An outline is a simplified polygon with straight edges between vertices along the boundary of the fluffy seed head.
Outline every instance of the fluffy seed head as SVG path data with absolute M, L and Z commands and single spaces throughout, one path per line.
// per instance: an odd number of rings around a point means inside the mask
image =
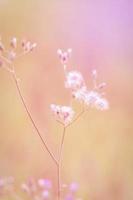
M 77 71 L 71 71 L 67 73 L 66 76 L 65 87 L 68 88 L 73 89 L 71 90 L 76 90 L 81 88 L 85 86 L 85 83 L 83 77 L 81 73 Z

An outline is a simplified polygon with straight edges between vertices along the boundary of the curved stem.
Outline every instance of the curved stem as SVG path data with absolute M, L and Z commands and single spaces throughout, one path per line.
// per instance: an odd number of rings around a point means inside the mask
M 18 81 L 16 77 L 16 74 L 14 73 L 12 73 L 12 76 L 14 80 L 18 93 L 21 100 L 28 116 L 30 120 L 38 135 L 44 146 L 52 159 L 57 166 L 58 162 L 57 160 L 49 148 L 46 142 L 41 135 L 41 134 L 33 119 L 31 114 L 27 107 L 26 102 L 25 104 L 25 100 L 22 94 L 19 86 Z

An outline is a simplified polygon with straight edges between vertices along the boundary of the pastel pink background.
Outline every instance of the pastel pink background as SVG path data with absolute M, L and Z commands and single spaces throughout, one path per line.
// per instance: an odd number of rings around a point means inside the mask
M 68 49 L 70 46 L 73 50 L 73 54 L 69 64 L 69 69 L 75 69 L 81 71 L 84 76 L 89 88 L 92 88 L 91 75 L 91 69 L 96 68 L 99 74 L 99 81 L 103 81 L 107 82 L 106 94 L 110 102 L 110 110 L 106 112 L 102 112 L 95 110 L 91 110 L 74 125 L 67 130 L 67 135 L 65 143 L 62 174 L 64 182 L 78 181 L 80 185 L 80 194 L 87 200 L 132 200 L 133 198 L 133 89 L 133 61 L 132 57 L 133 49 L 133 2 L 129 0 L 36 0 L 0 0 L 0 33 L 4 42 L 8 47 L 8 42 L 13 35 L 20 39 L 25 38 L 37 42 L 38 45 L 35 51 L 31 54 L 18 60 L 15 64 L 17 73 L 21 80 L 21 88 L 26 99 L 28 106 L 44 137 L 46 137 L 51 149 L 57 154 L 59 139 L 62 133 L 62 128 L 55 122 L 50 113 L 49 106 L 52 103 L 69 105 L 70 97 L 70 92 L 64 89 L 64 79 L 63 70 L 56 54 L 58 48 Z M 56 177 L 55 167 L 48 155 L 47 152 L 43 152 L 42 146 L 26 114 L 20 101 L 14 84 L 9 74 L 1 69 L 0 74 L 0 176 L 4 176 L 13 175 L 18 181 L 24 181 L 28 176 L 52 178 L 55 182 Z M 80 110 L 80 106 L 74 102 L 73 105 L 77 112 Z

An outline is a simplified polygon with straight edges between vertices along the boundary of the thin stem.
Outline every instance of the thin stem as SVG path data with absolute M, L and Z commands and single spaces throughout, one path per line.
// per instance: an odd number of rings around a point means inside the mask
M 25 104 L 25 100 L 22 94 L 19 86 L 18 81 L 16 77 L 15 73 L 12 73 L 12 76 L 14 80 L 18 93 L 21 100 L 25 109 L 30 120 L 38 135 L 47 151 L 52 159 L 55 163 L 57 166 L 58 162 L 53 154 L 49 148 L 46 142 L 41 135 L 41 134 L 33 119 L 31 114 L 27 107 L 26 102 Z
M 61 198 L 61 192 L 60 179 L 60 164 L 58 164 L 57 167 L 57 174 L 58 188 L 58 195 L 57 193 L 58 197 L 58 200 L 62 199 Z
M 56 119 L 56 123 L 57 121 L 60 125 L 64 126 L 64 123 L 59 120 Z
M 58 182 L 58 200 L 62 199 L 61 198 L 61 173 L 62 161 L 61 163 L 62 159 L 62 155 L 63 147 L 65 139 L 66 128 L 68 127 L 78 120 L 82 115 L 83 113 L 84 115 L 85 110 L 83 109 L 71 123 L 66 126 L 62 123 L 60 121 L 56 121 L 59 122 L 62 126 L 63 124 L 63 133 L 61 138 L 61 142 L 59 150 L 59 156 L 57 168 Z
M 4 56 L 0 55 L 0 56 L 4 61 L 10 65 L 13 63 L 9 60 L 9 59 Z
M 62 154 L 64 142 L 65 138 L 66 128 L 64 125 L 63 129 L 63 133 L 61 139 L 61 143 L 59 149 L 59 156 L 57 169 L 58 171 L 58 200 L 61 200 L 61 170 L 62 162 L 61 164 L 62 158 Z
M 63 147 L 65 136 L 66 131 L 66 127 L 64 125 L 63 130 L 63 132 L 61 140 L 61 142 L 59 150 L 59 160 L 58 160 L 60 163 L 62 154 Z
M 80 118 L 85 112 L 84 108 L 75 118 L 72 122 L 67 125 L 66 127 L 69 127 L 70 126 Z
M 60 178 L 59 177 L 60 177 L 59 162 L 58 161 L 53 154 L 49 148 L 46 142 L 41 135 L 41 134 L 33 119 L 31 114 L 27 106 L 24 98 L 22 94 L 21 90 L 19 86 L 17 77 L 16 75 L 14 66 L 12 62 L 5 57 L 0 55 L 3 60 L 8 64 L 9 64 L 11 68 L 5 67 L 6 70 L 11 73 L 16 86 L 16 88 L 18 92 L 18 93 L 23 105 L 30 120 L 38 135 L 43 145 L 43 147 L 45 147 L 44 151 L 46 149 L 52 159 L 56 165 L 58 169 L 58 198 L 60 200 L 60 180 L 59 182 Z

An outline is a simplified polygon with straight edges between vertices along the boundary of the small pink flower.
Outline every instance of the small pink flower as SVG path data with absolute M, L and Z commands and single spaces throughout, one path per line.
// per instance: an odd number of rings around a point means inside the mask
M 8 55 L 8 59 L 11 61 L 13 61 L 16 57 L 16 53 L 14 51 L 10 51 Z
M 87 92 L 87 88 L 85 86 L 80 89 L 73 91 L 72 96 L 77 100 L 81 102 L 85 102 Z
M 23 183 L 21 186 L 22 191 L 28 194 L 30 194 L 30 189 L 27 184 Z
M 67 106 L 63 106 L 52 104 L 51 105 L 51 109 L 56 118 L 59 120 L 65 125 L 69 124 L 72 120 L 74 115 L 74 112 L 72 108 Z
M 37 44 L 35 43 L 32 44 L 30 41 L 25 42 L 27 41 L 23 40 L 22 42 L 22 46 L 25 52 L 27 52 L 27 53 L 34 50 L 36 48 Z
M 69 48 L 68 50 L 63 52 L 61 49 L 58 49 L 57 52 L 58 55 L 62 63 L 62 64 L 66 64 L 67 63 L 69 58 L 70 58 L 72 51 L 73 50 Z
M 92 71 L 92 77 L 95 79 L 97 79 L 98 73 L 97 75 L 97 70 L 95 69 L 93 70 Z
M 38 181 L 38 185 L 43 188 L 47 188 L 48 189 L 52 188 L 52 184 L 50 180 L 46 179 L 39 179 Z
M 90 106 L 88 105 L 93 106 L 94 106 L 94 105 L 96 101 L 99 97 L 99 93 L 98 93 L 94 91 L 90 91 L 86 93 L 85 97 L 85 101 L 84 101 L 86 105 Z
M 36 48 L 37 44 L 38 43 L 33 43 L 32 45 L 31 43 L 30 50 L 31 51 L 32 51 Z
M 17 46 L 17 38 L 15 37 L 14 36 L 11 40 L 10 44 L 12 48 L 16 48 Z
M 104 98 L 99 98 L 95 101 L 95 105 L 97 109 L 102 110 L 108 110 L 109 109 L 109 105 L 108 101 Z
M 74 197 L 71 195 L 67 195 L 65 199 L 66 200 L 74 200 Z
M 79 101 L 84 103 L 85 105 L 89 106 L 94 107 L 100 110 L 105 110 L 109 109 L 109 105 L 108 101 L 104 98 L 101 97 L 101 94 L 95 91 L 87 91 L 86 87 L 84 87 L 78 90 L 73 92 L 73 95 L 75 99 Z
M 42 193 L 42 199 L 49 199 L 50 194 L 48 190 L 44 190 Z
M 66 78 L 65 87 L 67 88 L 71 88 L 69 89 L 75 90 L 80 89 L 85 86 L 85 83 L 83 77 L 81 73 L 77 71 L 71 71 L 66 74 Z
M 78 190 L 79 186 L 76 182 L 74 182 L 70 184 L 70 191 L 72 192 L 76 192 Z

